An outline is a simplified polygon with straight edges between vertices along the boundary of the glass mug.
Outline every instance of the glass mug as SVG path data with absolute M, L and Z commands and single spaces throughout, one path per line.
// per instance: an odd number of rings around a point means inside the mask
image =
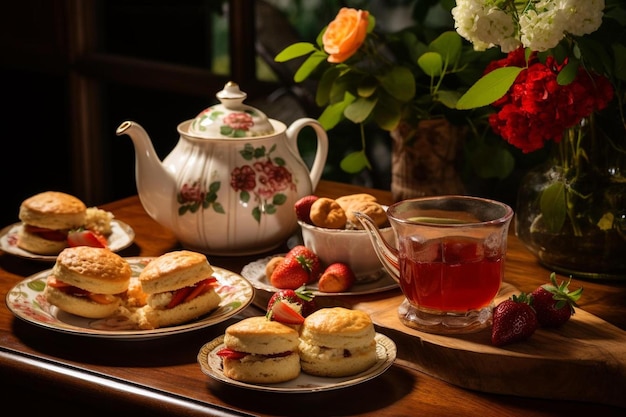
M 373 221 L 363 213 L 354 213 L 368 232 L 376 252 L 384 267 L 398 283 L 405 297 L 398 310 L 400 319 L 408 327 L 431 333 L 447 334 L 476 332 L 491 325 L 492 309 L 503 278 L 508 230 L 513 214 L 511 207 L 498 201 L 468 196 L 453 195 L 419 198 L 401 201 L 390 206 L 386 212 L 396 236 L 397 248 L 392 246 L 384 239 Z

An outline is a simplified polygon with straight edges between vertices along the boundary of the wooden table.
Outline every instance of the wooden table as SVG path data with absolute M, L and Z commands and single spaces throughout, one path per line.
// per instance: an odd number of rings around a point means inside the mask
M 217 382 L 202 373 L 195 357 L 200 347 L 223 332 L 226 326 L 246 316 L 263 314 L 264 310 L 252 305 L 241 314 L 219 325 L 183 334 L 145 341 L 118 341 L 65 334 L 40 328 L 16 318 L 6 307 L 0 309 L 0 377 L 4 406 L 11 404 L 27 414 L 57 411 L 69 415 L 113 410 L 122 411 L 124 415 L 297 415 L 305 416 L 342 415 L 389 416 L 417 415 L 426 416 L 512 416 L 613 415 L 623 415 L 624 409 L 596 403 L 544 399 L 492 394 L 465 389 L 420 372 L 410 365 L 409 345 L 398 339 L 398 360 L 387 372 L 372 380 L 352 387 L 318 393 L 282 394 L 245 390 Z M 136 196 L 101 206 L 133 227 L 136 233 L 135 244 L 119 253 L 123 256 L 157 256 L 180 247 L 172 234 L 147 216 Z M 572 286 L 585 286 L 580 308 L 626 331 L 626 284 L 622 282 L 598 282 L 574 280 Z M 522 291 L 530 291 L 545 281 L 549 275 L 515 237 L 511 235 L 504 280 Z M 3 297 L 19 281 L 52 265 L 23 259 L 2 253 L 0 257 L 0 285 Z M 357 192 L 370 192 L 387 204 L 391 195 L 385 191 L 364 189 L 345 184 L 322 181 L 317 190 L 318 195 L 334 197 Z M 208 257 L 213 265 L 239 272 L 245 264 L 269 254 L 237 258 Z M 337 298 L 336 303 L 353 305 L 369 300 L 367 296 Z M 389 296 L 397 296 L 400 291 L 392 290 Z

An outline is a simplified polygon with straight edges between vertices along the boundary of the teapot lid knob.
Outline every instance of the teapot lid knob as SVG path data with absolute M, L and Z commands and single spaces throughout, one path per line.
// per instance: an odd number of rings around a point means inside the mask
M 218 92 L 216 96 L 220 103 L 204 110 L 193 120 L 188 129 L 190 134 L 202 138 L 232 138 L 251 137 L 269 135 L 274 133 L 274 129 L 267 116 L 259 110 L 243 103 L 247 96 L 245 92 L 241 91 L 237 83 L 230 81 L 225 84 L 224 89 Z
M 238 84 L 234 82 L 230 81 L 225 85 L 223 90 L 219 91 L 216 96 L 225 107 L 229 109 L 238 109 L 248 95 L 246 93 L 241 91 Z

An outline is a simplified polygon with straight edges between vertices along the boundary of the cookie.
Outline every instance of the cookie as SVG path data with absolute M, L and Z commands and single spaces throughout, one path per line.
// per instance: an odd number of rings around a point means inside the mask
M 265 270 L 266 277 L 269 279 L 277 265 L 283 261 L 285 257 L 281 256 L 275 256 L 270 259 L 266 265 Z
M 344 228 L 347 222 L 346 214 L 342 207 L 333 199 L 324 197 L 320 197 L 312 204 L 310 212 L 311 221 L 315 226 L 333 229 L 340 229 Z
M 375 202 L 361 201 L 357 202 L 353 202 L 349 207 L 346 213 L 348 223 L 358 229 L 364 229 L 361 223 L 353 213 L 356 211 L 363 213 L 367 215 L 380 227 L 388 224 L 388 218 L 384 209 L 381 205 Z
M 352 204 L 363 202 L 377 202 L 377 199 L 373 195 L 365 193 L 357 193 L 343 196 L 336 199 L 335 201 L 347 212 L 349 208 Z

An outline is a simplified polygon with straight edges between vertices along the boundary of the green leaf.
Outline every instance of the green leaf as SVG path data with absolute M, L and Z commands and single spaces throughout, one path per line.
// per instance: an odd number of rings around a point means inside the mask
M 323 74 L 318 84 L 316 92 L 316 104 L 321 107 L 325 106 L 329 103 L 330 99 L 330 95 L 332 87 L 335 81 L 340 75 L 340 71 L 335 65 L 326 70 Z
M 614 73 L 617 79 L 624 81 L 626 81 L 626 46 L 615 42 L 612 46 L 612 50 L 615 57 L 614 62 Z
M 454 68 L 459 60 L 462 52 L 462 40 L 459 34 L 453 30 L 444 32 L 429 44 L 429 50 L 438 53 L 444 62 L 447 62 L 447 68 Z
M 409 102 L 415 95 L 416 88 L 414 76 L 408 68 L 402 66 L 392 67 L 392 69 L 382 76 L 378 77 L 382 87 L 391 96 L 402 102 Z
M 371 14 L 369 14 L 368 17 L 368 21 L 367 32 L 368 34 L 372 32 L 374 29 L 376 24 L 376 20 L 374 16 Z
M 557 83 L 560 85 L 567 85 L 574 81 L 578 72 L 578 69 L 580 62 L 578 59 L 572 57 L 568 62 L 565 67 L 561 70 L 557 76 Z
M 511 66 L 512 67 L 504 67 L 496 69 L 487 74 L 480 79 L 458 100 L 456 108 L 460 110 L 466 110 L 480 107 L 488 105 L 492 103 L 505 95 L 523 68 Z
M 347 173 L 352 174 L 358 173 L 364 169 L 371 169 L 371 166 L 364 151 L 362 150 L 360 151 L 356 151 L 349 154 L 341 160 L 340 164 L 340 168 Z
M 454 109 L 456 108 L 456 105 L 461 95 L 458 91 L 439 90 L 433 98 L 435 100 L 444 104 L 447 108 Z
M 305 42 L 299 42 L 291 45 L 282 50 L 274 59 L 277 62 L 285 62 L 289 60 L 303 56 L 313 52 L 317 50 L 317 49 L 313 44 Z
M 347 106 L 344 112 L 344 116 L 348 119 L 354 123 L 361 123 L 365 121 L 369 116 L 372 112 L 377 103 L 376 99 L 357 98 L 357 99 Z
M 373 119 L 380 128 L 387 131 L 391 131 L 397 127 L 400 122 L 402 111 L 402 107 L 400 103 L 392 97 L 382 94 L 379 99 L 373 113 Z
M 359 97 L 368 98 L 372 96 L 377 90 L 378 84 L 374 78 L 370 77 L 366 77 L 357 87 L 357 93 Z
M 431 78 L 435 77 L 439 77 L 443 72 L 443 58 L 439 53 L 435 52 L 427 52 L 419 57 L 417 62 L 419 67 Z
M 329 130 L 336 126 L 338 123 L 344 119 L 344 111 L 349 104 L 354 100 L 354 96 L 346 94 L 344 101 L 329 105 L 326 107 L 318 119 L 319 122 L 325 130 Z
M 316 51 L 309 56 L 302 64 L 298 69 L 294 75 L 294 82 L 301 82 L 308 78 L 311 73 L 317 68 L 320 63 L 325 62 L 327 58 L 326 54 L 320 51 Z
M 287 197 L 285 194 L 281 193 L 276 193 L 278 194 L 274 195 L 272 202 L 273 205 L 282 205 L 287 201 Z
M 31 289 L 35 291 L 40 292 L 44 291 L 44 290 L 46 286 L 46 281 L 38 279 L 37 280 L 31 281 L 26 285 Z
M 543 223 L 549 232 L 556 233 L 562 228 L 566 218 L 566 207 L 565 184 L 561 182 L 555 182 L 546 188 L 542 193 L 540 199 L 540 211 L 541 209 Z
M 329 94 L 329 103 L 334 104 L 340 102 L 344 102 L 347 98 L 348 95 L 354 99 L 354 94 L 352 93 L 356 88 L 355 82 L 355 77 L 353 73 L 349 71 L 345 72 L 342 72 L 332 85 Z
M 491 144 L 482 144 L 468 151 L 469 160 L 475 173 L 481 178 L 493 178 L 504 179 L 510 175 L 514 168 L 515 164 L 515 159 L 509 150 L 500 146 Z
M 225 212 L 225 210 L 221 203 L 217 202 L 213 204 L 213 208 L 215 212 L 222 214 L 226 213 Z

